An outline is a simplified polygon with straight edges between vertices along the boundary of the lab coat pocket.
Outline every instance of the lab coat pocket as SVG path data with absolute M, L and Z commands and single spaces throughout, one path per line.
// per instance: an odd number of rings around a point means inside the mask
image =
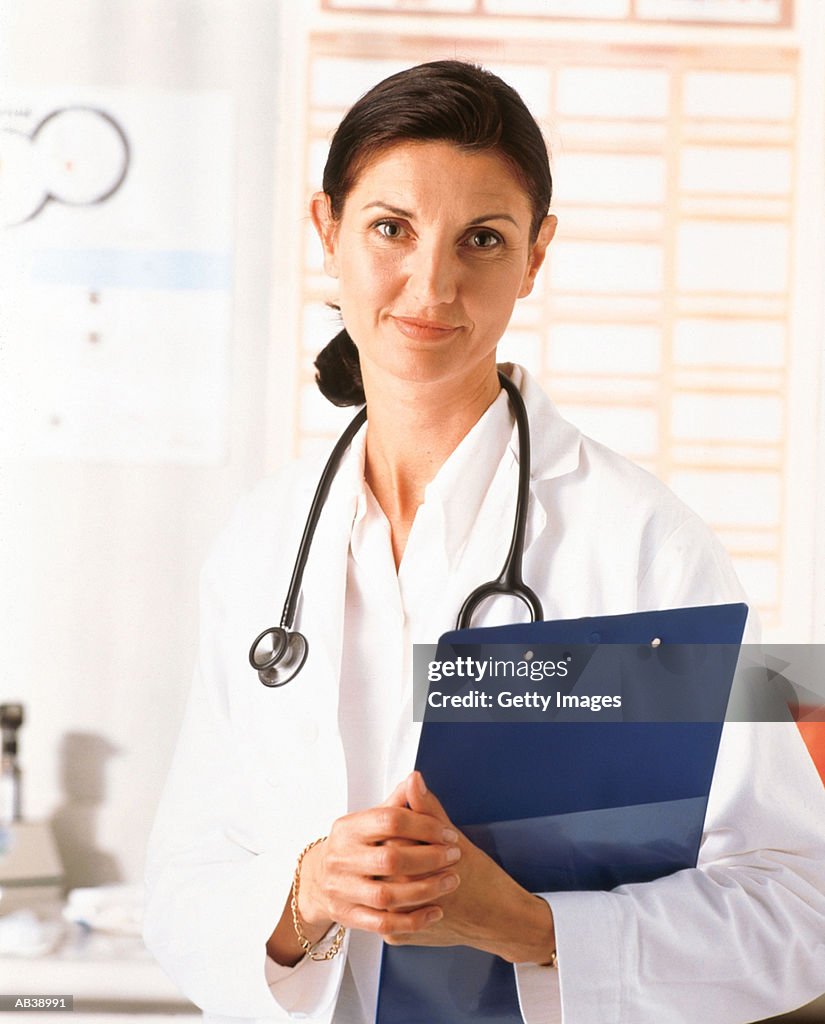
M 269 688 L 262 685 L 247 664 L 247 672 L 233 689 L 230 705 L 230 715 L 236 743 L 241 752 L 247 770 L 289 807 L 290 818 L 305 820 L 310 832 L 313 824 L 317 835 L 327 831 L 333 818 L 346 811 L 346 769 L 337 726 L 337 707 L 318 695 L 325 685 L 317 670 L 308 666 L 291 682 L 282 687 Z
M 311 717 L 306 700 L 293 697 L 281 700 L 286 694 L 248 683 L 247 691 L 234 710 L 233 731 L 248 789 L 255 791 L 254 821 L 246 821 L 263 849 L 280 849 L 285 847 L 294 852 L 318 836 L 328 834 L 333 821 L 346 811 L 346 773 L 330 771 L 327 752 L 319 741 L 320 731 L 318 723 Z
M 268 689 L 259 683 L 253 687 L 254 680 L 250 679 L 245 693 L 236 701 L 233 710 L 233 725 L 237 741 L 241 745 L 250 771 L 256 772 L 271 785 L 277 788 L 295 786 L 302 763 L 314 760 L 314 748 L 318 741 L 319 727 L 296 688 L 290 693 L 286 688 Z

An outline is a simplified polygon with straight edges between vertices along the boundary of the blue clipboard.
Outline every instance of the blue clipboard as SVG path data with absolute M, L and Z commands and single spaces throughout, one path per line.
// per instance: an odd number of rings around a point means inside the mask
M 523 886 L 533 892 L 608 890 L 622 884 L 647 881 L 695 866 L 723 722 L 747 615 L 744 603 L 453 631 L 440 638 L 436 658 L 449 658 L 454 647 L 473 646 L 480 656 L 502 644 L 648 645 L 655 636 L 663 645 L 718 644 L 729 654 L 704 665 L 701 677 L 687 680 L 693 688 L 712 688 L 715 720 L 576 722 L 444 722 L 425 715 L 415 764 L 454 822 Z M 384 947 L 375 1024 L 521 1024 L 513 966 L 493 955 L 467 947 Z

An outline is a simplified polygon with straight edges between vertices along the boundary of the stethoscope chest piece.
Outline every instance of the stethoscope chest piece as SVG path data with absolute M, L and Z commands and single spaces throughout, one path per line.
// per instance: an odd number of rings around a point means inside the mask
M 282 627 L 272 627 L 262 632 L 255 640 L 250 648 L 249 657 L 250 664 L 258 673 L 262 685 L 273 688 L 284 685 L 294 678 L 303 666 L 308 655 L 308 642 L 301 632 L 288 630 Z

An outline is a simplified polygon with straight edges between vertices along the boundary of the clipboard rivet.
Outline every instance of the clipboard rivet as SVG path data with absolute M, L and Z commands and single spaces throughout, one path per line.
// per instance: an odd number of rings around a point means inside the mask
M 662 642 L 660 638 L 654 637 L 650 642 L 650 646 L 653 648 L 658 648 Z
M 534 656 L 534 652 L 531 650 L 529 650 L 525 652 L 523 660 L 528 661 L 532 660 Z

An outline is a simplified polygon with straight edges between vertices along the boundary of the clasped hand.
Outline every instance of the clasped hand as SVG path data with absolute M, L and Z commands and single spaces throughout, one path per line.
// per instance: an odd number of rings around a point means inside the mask
M 492 952 L 513 962 L 531 961 L 545 964 L 555 946 L 549 905 L 526 891 L 453 826 L 436 796 L 428 790 L 420 773 L 413 772 L 382 805 L 337 819 L 325 841 L 312 849 L 304 859 L 298 910 L 307 928 L 319 937 L 334 923 L 378 933 L 387 943 L 437 946 L 466 945 Z

